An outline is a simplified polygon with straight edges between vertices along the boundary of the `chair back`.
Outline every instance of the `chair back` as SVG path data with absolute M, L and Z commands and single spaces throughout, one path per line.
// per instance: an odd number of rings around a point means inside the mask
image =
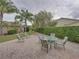
M 51 33 L 49 37 L 50 40 L 55 40 L 56 39 L 55 34 L 56 33 Z
M 19 34 L 16 34 L 16 37 L 19 39 L 17 40 L 21 40 L 21 38 Z
M 52 33 L 49 35 L 55 37 L 55 33 Z
M 44 38 L 44 36 L 42 34 L 37 37 L 41 40 L 45 39 Z
M 68 37 L 66 36 L 65 35 L 63 42 L 63 44 L 66 44 L 67 40 L 68 42 Z
M 41 40 L 41 43 L 44 48 L 47 48 L 48 44 L 48 41 L 46 40 Z

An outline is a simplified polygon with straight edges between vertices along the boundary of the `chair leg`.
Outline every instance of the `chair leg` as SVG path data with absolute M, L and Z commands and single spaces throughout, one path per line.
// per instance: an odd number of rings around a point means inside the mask
M 63 45 L 64 49 L 65 51 L 65 45 Z
M 44 46 L 43 45 L 42 43 L 41 45 L 41 50 L 42 50 Z
M 56 50 L 57 44 L 57 43 L 54 43 L 54 47 Z
M 52 44 L 50 44 L 50 50 L 52 48 Z
M 48 49 L 48 43 L 47 46 L 47 54 L 48 52 L 49 47 Z
M 43 49 L 42 45 L 41 47 L 41 51 Z

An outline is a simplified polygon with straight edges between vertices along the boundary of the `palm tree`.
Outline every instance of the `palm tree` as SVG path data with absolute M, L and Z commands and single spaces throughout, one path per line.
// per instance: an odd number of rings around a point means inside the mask
M 15 17 L 15 21 L 16 27 L 18 24 L 20 28 L 18 28 L 19 32 L 24 32 L 22 30 L 22 26 L 21 21 L 23 19 L 20 15 L 16 15 Z M 18 19 L 19 19 L 21 20 L 17 20 Z
M 3 17 L 4 13 L 11 13 L 16 11 L 18 9 L 12 4 L 14 3 L 9 0 L 0 0 L 0 23 L 2 24 L 3 20 Z M 2 31 L 3 26 L 1 25 L 1 31 L 0 29 L 1 33 L 2 35 L 3 33 L 3 29 Z
M 35 25 L 35 27 L 39 27 L 37 28 L 46 26 L 50 23 L 48 22 L 51 22 L 52 17 L 53 17 L 51 13 L 46 11 L 40 11 L 39 13 L 35 15 L 35 20 L 33 25 Z
M 25 25 L 24 26 L 24 33 L 27 29 L 27 21 L 33 22 L 32 21 L 33 19 L 32 18 L 33 14 L 29 12 L 27 11 L 29 10 L 23 10 L 19 11 L 15 18 L 16 19 L 20 19 L 20 22 L 24 21 Z

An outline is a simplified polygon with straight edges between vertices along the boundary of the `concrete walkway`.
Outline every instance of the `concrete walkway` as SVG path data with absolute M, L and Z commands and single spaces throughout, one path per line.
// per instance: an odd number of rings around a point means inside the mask
M 41 46 L 39 42 L 38 35 L 32 35 L 28 38 L 24 40 L 26 41 L 22 42 L 19 42 L 16 40 L 6 42 L 2 43 L 0 43 L 0 59 L 79 59 L 79 44 L 69 42 L 66 44 L 66 48 L 65 51 L 62 47 L 60 48 L 55 49 L 53 48 L 51 49 L 48 54 L 43 50 L 41 50 Z

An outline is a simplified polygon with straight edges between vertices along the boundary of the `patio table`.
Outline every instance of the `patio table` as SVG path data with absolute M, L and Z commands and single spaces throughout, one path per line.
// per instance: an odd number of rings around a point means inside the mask
M 54 41 L 54 42 L 58 40 L 58 38 L 57 37 L 53 37 L 46 35 L 44 35 L 44 39 L 42 40 L 46 40 L 51 43 L 52 43 Z M 52 42 L 51 42 L 51 41 L 52 41 Z
M 45 35 L 41 35 L 39 36 L 42 46 L 42 48 L 46 48 L 48 54 L 49 47 L 52 48 L 52 44 L 54 43 L 54 49 L 55 47 L 55 41 L 59 39 L 58 38 L 51 36 Z
M 42 39 L 47 41 L 49 46 L 51 47 L 49 48 L 52 48 L 52 44 L 54 44 L 54 49 L 55 47 L 55 42 L 59 39 L 57 37 L 47 36 L 49 35 L 44 35 L 44 39 Z

